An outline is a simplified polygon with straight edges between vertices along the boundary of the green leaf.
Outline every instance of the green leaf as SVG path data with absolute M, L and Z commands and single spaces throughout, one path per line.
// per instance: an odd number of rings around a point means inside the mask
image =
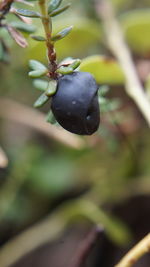
M 12 21 L 10 25 L 15 28 L 23 32 L 28 33 L 32 33 L 36 31 L 36 26 L 29 24 L 23 23 L 25 22 L 17 21 Z
M 81 65 L 81 60 L 79 59 L 75 60 L 73 60 L 75 61 L 71 64 L 67 66 L 63 66 L 63 65 L 58 68 L 57 71 L 58 73 L 63 74 L 63 75 L 72 73 L 78 66 L 79 68 L 80 63 Z
M 102 86 L 100 86 L 98 93 L 99 96 L 102 97 L 106 95 L 110 88 L 108 87 L 110 86 L 104 85 Z
M 106 98 L 101 95 L 100 94 L 100 90 L 99 92 L 98 96 L 99 94 L 98 101 L 100 106 L 101 112 L 102 113 L 110 111 L 113 111 L 121 107 L 121 103 L 119 99 L 116 98 L 112 99 L 111 100 Z
M 41 36 L 30 35 L 32 39 L 33 39 L 37 41 L 46 41 L 45 37 Z
M 69 66 L 72 67 L 73 71 L 74 70 L 80 66 L 81 62 L 81 60 L 79 59 L 77 59 Z
M 121 16 L 119 17 L 120 19 L 121 25 L 124 32 L 125 37 L 128 43 L 133 52 L 142 56 L 149 56 L 150 54 L 150 9 L 146 8 L 148 9 L 139 9 L 130 11 L 125 13 Z
M 103 97 L 99 97 L 98 100 L 100 105 L 107 105 L 109 101 L 109 100 Z
M 55 94 L 56 92 L 57 86 L 57 82 L 53 80 L 54 81 L 50 81 L 47 88 L 45 93 L 47 96 L 51 96 Z
M 65 67 L 66 66 L 62 66 L 58 68 L 57 71 L 59 73 L 63 75 L 69 74 L 73 73 L 73 68 L 69 66 Z
M 121 103 L 120 99 L 119 99 L 115 98 L 117 99 L 112 99 L 109 104 L 108 106 L 108 110 L 111 111 L 113 111 L 120 108 L 121 107 Z
M 29 10 L 22 9 L 18 9 L 16 10 L 17 14 L 18 14 L 22 16 L 34 18 L 40 18 L 41 16 L 41 14 L 37 12 Z
M 54 124 L 56 123 L 56 120 L 52 112 L 53 111 L 49 111 L 46 117 L 46 121 L 49 123 Z
M 38 108 L 44 105 L 49 99 L 49 97 L 44 94 L 46 93 L 43 93 L 36 101 L 34 104 L 34 107 L 37 108 Z
M 44 76 L 46 73 L 47 75 L 48 70 L 46 69 L 47 70 L 41 69 L 38 70 L 30 71 L 28 75 L 30 76 L 28 77 L 34 78 L 38 78 Z
M 58 29 L 56 33 L 60 30 L 63 24 L 64 26 L 62 27 L 65 27 L 69 25 L 75 25 L 75 26 L 69 37 L 70 38 L 63 38 L 60 42 L 56 42 L 55 48 L 61 56 L 62 57 L 67 57 L 68 55 L 72 55 L 72 57 L 76 57 L 83 54 L 88 54 L 89 49 L 91 49 L 91 47 L 99 47 L 100 45 L 101 33 L 101 29 L 99 24 L 92 20 L 79 17 L 76 14 L 76 18 L 73 17 L 73 15 L 70 19 L 69 17 L 64 19 L 65 18 L 59 19 L 61 20 L 57 26 Z M 56 25 L 54 29 L 55 31 L 56 29 Z M 81 40 L 78 43 L 77 40 Z
M 67 37 L 60 40 L 62 41 L 55 42 L 55 47 L 58 55 L 61 55 L 61 59 L 67 57 L 70 55 L 75 58 L 79 56 L 79 54 L 82 55 L 88 54 L 89 49 L 91 49 L 91 47 L 100 47 L 100 41 L 102 40 L 101 27 L 98 23 L 90 19 L 86 19 L 82 17 L 82 18 L 75 15 L 70 17 L 66 16 L 62 17 L 61 15 L 60 20 L 61 21 L 57 20 L 54 21 L 53 34 L 54 35 L 61 31 L 63 29 L 68 27 L 69 24 L 69 26 L 74 24 L 75 26 L 69 37 Z M 36 42 L 30 38 L 28 41 L 29 43 L 29 48 L 25 51 L 26 53 L 26 57 L 27 59 L 34 58 L 38 60 L 43 61 L 43 56 L 45 53 L 45 43 L 43 42 Z M 43 31 L 42 27 L 40 27 L 39 30 L 39 35 L 42 35 Z M 81 40 L 78 43 L 77 40 Z
M 33 82 L 34 87 L 39 90 L 44 91 L 48 88 L 48 82 L 40 79 L 35 79 Z
M 55 10 L 49 14 L 51 18 L 52 17 L 53 17 L 60 14 L 65 11 L 70 7 L 70 4 L 67 4 L 67 5 L 61 8 L 59 8 Z
M 99 97 L 98 101 L 99 101 L 101 112 L 102 113 L 113 111 L 121 107 L 121 103 L 119 99 L 111 99 L 111 101 L 105 98 Z
M 68 65 L 72 63 L 74 59 L 71 57 L 67 57 L 63 59 L 60 63 L 60 65 L 67 65 L 68 63 Z
M 59 7 L 62 1 L 63 0 L 51 0 L 48 6 L 48 13 L 50 13 Z
M 71 27 L 68 27 L 64 29 L 58 33 L 54 36 L 52 36 L 51 40 L 55 42 L 56 41 L 60 40 L 66 36 L 70 33 L 73 27 L 74 26 L 69 26 Z
M 34 70 L 44 70 L 48 71 L 48 70 L 45 65 L 44 65 L 40 62 L 36 60 L 29 60 L 29 67 Z
M 98 84 L 106 84 L 110 85 L 115 84 L 123 84 L 125 80 L 124 75 L 121 68 L 116 60 L 103 56 L 96 55 L 94 56 L 90 56 L 82 60 L 82 62 L 80 66 L 80 71 L 90 72 L 95 78 Z
M 48 73 L 48 70 L 45 65 L 44 66 L 41 62 L 34 60 L 30 60 L 29 63 L 30 68 L 34 70 L 30 72 L 29 71 L 29 76 L 33 78 L 37 78 L 43 76 Z

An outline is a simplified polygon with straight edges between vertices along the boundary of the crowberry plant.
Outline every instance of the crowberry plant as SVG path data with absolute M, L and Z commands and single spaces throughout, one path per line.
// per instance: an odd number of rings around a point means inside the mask
M 26 1 L 22 0 L 4 0 L 0 6 L 0 27 L 6 29 L 11 37 L 21 46 L 24 48 L 28 45 L 27 41 L 24 37 L 21 32 L 25 32 L 30 34 L 31 38 L 38 42 L 45 42 L 46 46 L 48 64 L 46 66 L 42 63 L 36 60 L 32 59 L 29 62 L 30 71 L 29 73 L 29 77 L 33 78 L 33 84 L 36 89 L 43 91 L 39 98 L 35 101 L 34 106 L 36 108 L 43 106 L 46 102 L 50 101 L 50 111 L 48 112 L 47 121 L 51 123 L 57 122 L 65 129 L 73 133 L 81 135 L 91 135 L 98 129 L 100 121 L 100 114 L 99 105 L 101 105 L 101 112 L 109 110 L 110 107 L 109 102 L 104 96 L 102 87 L 98 92 L 98 86 L 95 80 L 91 74 L 86 72 L 80 72 L 79 68 L 81 61 L 80 59 L 74 59 L 69 57 L 61 62 L 58 62 L 54 44 L 68 35 L 72 31 L 72 26 L 66 28 L 54 35 L 52 29 L 53 17 L 59 15 L 70 7 L 70 3 L 61 7 L 62 0 L 34 0 L 38 3 L 39 11 L 21 8 L 17 9 L 13 2 L 20 2 L 24 5 L 31 5 L 30 0 Z M 30 24 L 31 18 L 36 18 L 40 19 L 43 26 L 44 32 L 43 36 L 34 34 L 36 29 L 35 25 Z M 1 39 L 0 42 L 1 60 L 5 62 L 8 57 L 8 49 L 5 40 Z M 17 17 L 17 21 L 7 22 L 7 13 L 12 13 Z
M 58 0 L 51 0 L 49 4 L 44 0 L 39 0 L 40 14 L 35 13 L 35 16 L 41 18 L 45 32 L 45 36 L 33 36 L 34 39 L 46 42 L 47 47 L 48 67 L 43 66 L 42 64 L 34 60 L 30 61 L 31 72 L 29 72 L 29 76 L 35 78 L 43 76 L 48 76 L 49 81 L 45 82 L 37 79 L 34 84 L 44 91 L 42 95 L 35 103 L 35 107 L 41 106 L 51 98 L 51 106 L 52 112 L 57 122 L 65 129 L 73 133 L 84 135 L 88 135 L 94 133 L 98 128 L 100 119 L 99 118 L 99 108 L 97 91 L 99 90 L 93 77 L 88 73 L 83 73 L 76 70 L 80 64 L 79 58 L 68 63 L 65 59 L 62 63 L 58 64 L 54 44 L 57 41 L 65 37 L 72 30 L 72 26 L 63 30 L 54 36 L 52 34 L 52 17 L 64 12 L 70 5 L 69 4 L 63 7 L 59 7 L 62 1 Z M 28 16 L 28 12 L 23 10 L 19 10 L 18 14 Z M 42 82 L 43 88 L 40 88 Z

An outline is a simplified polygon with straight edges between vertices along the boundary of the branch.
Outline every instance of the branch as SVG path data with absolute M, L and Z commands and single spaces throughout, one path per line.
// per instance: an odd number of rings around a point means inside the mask
M 67 226 L 70 223 L 76 218 L 83 217 L 95 225 L 100 229 L 102 229 L 101 225 L 104 225 L 106 231 L 113 240 L 119 244 L 123 241 L 123 242 L 128 239 L 128 232 L 123 229 L 118 229 L 118 223 L 112 222 L 113 219 L 108 217 L 95 203 L 83 198 L 79 198 L 81 199 L 76 199 L 63 204 L 55 211 L 44 220 L 31 227 L 23 232 L 18 236 L 7 242 L 0 250 L 0 267 L 7 267 L 13 264 L 28 253 L 48 242 L 52 241 L 60 236 Z M 88 251 L 88 244 L 82 251 L 79 257 L 78 263 L 85 259 Z M 89 237 L 90 248 L 92 244 L 92 236 Z M 93 237 L 94 240 L 94 234 Z
M 132 98 L 139 108 L 146 120 L 149 126 L 150 126 L 150 103 L 143 89 L 141 84 L 137 73 L 129 50 L 124 40 L 124 38 L 118 22 L 115 17 L 113 8 L 111 2 L 111 0 L 100 0 L 102 1 L 97 1 L 96 8 L 98 15 L 102 20 L 106 37 L 107 42 L 110 49 L 117 59 L 121 66 L 125 76 L 126 81 L 126 85 L 125 86 L 127 94 Z
M 38 111 L 19 103 L 15 102 L 15 101 L 4 98 L 1 97 L 0 102 L 0 117 L 19 123 L 32 128 L 65 145 L 72 148 L 77 149 L 81 149 L 85 147 L 85 143 L 84 140 L 79 137 L 68 132 L 53 125 L 49 124 L 45 121 L 45 115 L 42 113 Z
M 149 253 L 150 253 L 150 232 L 145 238 L 138 243 L 135 247 L 130 250 L 127 254 L 115 267 L 132 267 L 144 254 Z
M 44 28 L 45 34 L 46 39 L 47 51 L 48 58 L 50 71 L 49 73 L 50 77 L 56 79 L 58 75 L 56 72 L 57 69 L 56 54 L 54 47 L 54 46 L 51 40 L 52 26 L 52 22 L 50 17 L 48 13 L 48 11 L 47 0 L 39 0 L 38 3 L 41 11 L 42 17 L 42 23 Z
M 19 260 L 28 253 L 47 243 L 47 242 L 51 242 L 56 239 L 62 234 L 70 220 L 71 219 L 75 216 L 80 216 L 78 215 L 82 213 L 82 204 L 80 209 L 80 201 L 76 200 L 70 203 L 62 204 L 59 208 L 46 218 L 39 223 L 37 223 L 21 233 L 21 234 L 7 242 L 4 246 L 0 248 L 0 267 L 8 267 L 12 265 Z
M 8 267 L 15 263 L 17 261 L 28 253 L 32 251 L 36 248 L 42 245 L 55 239 L 64 231 L 66 224 L 66 223 L 62 218 L 60 214 L 56 212 L 56 213 L 46 218 L 46 219 L 39 223 L 31 227 L 4 245 L 0 250 L 0 266 L 3 267 Z

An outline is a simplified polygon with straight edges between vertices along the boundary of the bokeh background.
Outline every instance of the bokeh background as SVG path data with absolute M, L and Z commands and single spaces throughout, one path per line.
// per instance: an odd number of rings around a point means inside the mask
M 80 70 L 92 72 L 100 86 L 107 85 L 109 89 L 106 98 L 114 103 L 109 110 L 102 110 L 100 127 L 97 133 L 90 137 L 80 138 L 71 134 L 67 137 L 63 131 L 64 138 L 73 138 L 68 145 L 48 133 L 49 124 L 43 118 L 37 119 L 42 115 L 33 109 L 33 104 L 40 93 L 33 87 L 32 81 L 28 76 L 28 59 L 37 59 L 46 64 L 46 53 L 44 44 L 31 39 L 29 35 L 25 34 L 29 44 L 27 48 L 23 49 L 16 45 L 6 33 L 1 31 L 0 36 L 6 39 L 10 52 L 5 61 L 0 63 L 0 145 L 6 153 L 8 160 L 8 165 L 1 165 L 0 174 L 0 256 L 2 247 L 14 240 L 15 255 L 25 243 L 25 256 L 10 266 L 19 267 L 49 267 L 73 267 L 80 253 L 80 247 L 84 246 L 95 224 L 93 220 L 104 229 L 99 233 L 82 266 L 95 267 L 112 267 L 128 249 L 150 231 L 150 147 L 149 128 L 137 107 L 127 95 L 124 89 L 124 76 L 118 64 L 109 50 L 104 36 L 102 23 L 96 14 L 92 0 L 69 1 L 73 4 L 69 10 L 53 19 L 53 33 L 57 32 L 67 26 L 74 25 L 74 29 L 65 39 L 58 42 L 56 46 L 57 55 L 59 61 L 67 57 L 79 58 L 83 59 Z M 130 50 L 141 81 L 145 87 L 148 97 L 150 97 L 150 1 L 122 0 L 113 0 L 113 5 Z M 150 265 L 150 257 L 146 256 L 137 263 L 137 267 Z M 25 240 L 19 243 L 16 237 L 30 229 L 30 234 L 25 236 Z M 34 19 L 32 24 L 36 25 L 38 34 L 42 33 L 42 27 L 38 20 Z M 31 243 L 36 243 L 38 247 L 32 251 L 26 249 Z M 76 212 L 76 201 L 82 207 L 80 213 Z M 40 112 L 46 113 L 50 107 L 48 103 Z M 9 246 L 4 257 L 11 257 Z M 43 220 L 49 222 L 49 226 L 42 227 Z M 33 232 L 38 222 L 39 228 L 36 233 Z M 8 14 L 8 20 L 13 21 L 13 16 Z M 38 240 L 45 235 L 43 243 Z M 94 214 L 89 212 L 96 206 Z M 41 127 L 47 123 L 46 130 Z

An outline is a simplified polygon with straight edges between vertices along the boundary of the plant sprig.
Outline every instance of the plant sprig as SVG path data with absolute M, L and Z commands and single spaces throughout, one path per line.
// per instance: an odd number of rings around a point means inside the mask
M 60 14 L 65 11 L 70 7 L 70 3 L 61 6 L 63 0 L 28 0 L 28 2 L 21 0 L 23 4 L 29 5 L 31 1 L 37 1 L 39 6 L 39 10 L 34 10 L 23 8 L 16 9 L 15 6 L 12 6 L 12 3 L 19 0 L 3 0 L 2 4 L 0 4 L 0 17 L 1 27 L 5 27 L 10 35 L 16 42 L 19 46 L 25 47 L 28 45 L 27 41 L 21 33 L 21 32 L 25 32 L 29 33 L 32 39 L 38 42 L 45 42 L 47 58 L 47 67 L 40 62 L 36 60 L 30 60 L 29 63 L 30 70 L 28 76 L 34 79 L 33 84 L 35 88 L 42 91 L 42 93 L 39 97 L 34 103 L 34 107 L 38 108 L 42 106 L 56 93 L 57 87 L 57 82 L 59 78 L 63 75 L 71 74 L 79 67 L 81 63 L 81 59 L 74 59 L 70 57 L 64 60 L 60 63 L 58 63 L 57 57 L 55 49 L 55 43 L 64 38 L 70 33 L 73 27 L 71 26 L 63 29 L 59 32 L 54 35 L 52 29 L 53 17 Z M 99 91 L 99 103 L 101 107 L 102 112 L 112 111 L 118 107 L 118 102 L 114 101 L 113 103 L 104 97 L 102 87 Z M 35 19 L 33 18 L 40 19 L 43 26 L 44 32 L 43 36 L 33 34 L 36 29 L 34 25 L 28 24 L 28 20 Z M 10 23 L 2 22 L 8 12 L 14 13 L 13 14 L 22 21 L 13 21 Z M 4 41 L 0 39 L 0 52 L 3 50 L 7 50 Z M 48 123 L 50 121 L 52 116 L 48 116 Z
M 57 64 L 57 57 L 55 49 L 55 42 L 60 40 L 65 37 L 71 32 L 72 26 L 63 29 L 55 35 L 53 35 L 52 30 L 52 18 L 57 15 L 58 15 L 66 10 L 70 7 L 70 4 L 60 7 L 62 0 L 52 0 L 49 2 L 46 0 L 38 0 L 38 4 L 39 6 L 40 12 L 23 9 L 18 9 L 17 14 L 21 16 L 33 18 L 40 18 L 44 29 L 44 36 L 32 35 L 30 36 L 36 41 L 41 41 L 46 43 L 47 51 L 48 67 L 44 66 L 42 63 L 35 60 L 30 60 L 29 65 L 32 70 L 28 73 L 31 78 L 37 78 L 45 76 L 46 80 L 37 80 L 33 83 L 35 87 L 42 91 L 44 91 L 37 101 L 35 102 L 34 107 L 40 107 L 45 104 L 50 97 L 56 92 L 57 83 L 49 82 L 49 80 L 56 81 L 60 75 L 64 75 L 72 72 L 79 66 L 81 62 L 79 59 L 75 60 L 72 59 L 69 64 Z M 42 88 L 44 84 L 44 89 Z

